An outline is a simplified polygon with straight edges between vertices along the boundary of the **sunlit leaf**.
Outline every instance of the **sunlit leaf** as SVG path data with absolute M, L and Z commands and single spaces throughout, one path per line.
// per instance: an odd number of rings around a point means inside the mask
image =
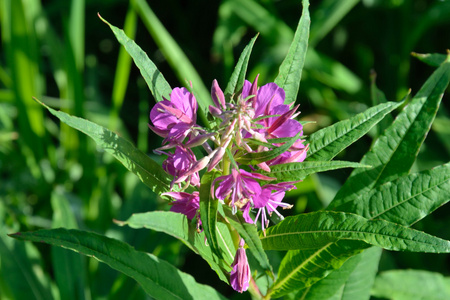
M 162 101 L 164 97 L 168 98 L 172 90 L 170 86 L 156 66 L 150 59 L 148 56 L 133 40 L 129 39 L 123 31 L 112 25 L 105 20 L 99 16 L 103 22 L 104 22 L 110 27 L 117 39 L 125 48 L 128 53 L 133 59 L 136 65 L 139 69 L 150 90 L 154 97 L 156 101 Z
M 274 82 L 286 92 L 285 104 L 290 104 L 296 100 L 300 84 L 301 77 L 307 51 L 308 45 L 310 23 L 309 8 L 309 0 L 303 0 L 302 3 L 303 8 L 301 17 L 298 24 L 296 31 L 287 55 L 280 67 L 279 73 Z
M 84 133 L 92 138 L 102 149 L 111 154 L 117 159 L 129 170 L 138 176 L 140 180 L 152 189 L 156 193 L 160 194 L 169 190 L 171 179 L 169 175 L 162 169 L 162 167 L 128 141 L 107 129 L 90 121 L 69 115 L 63 112 L 55 110 L 38 101 L 54 115 L 66 124 Z
M 309 161 L 323 161 L 330 160 L 347 147 L 356 141 L 365 134 L 387 114 L 402 104 L 403 103 L 388 102 L 370 108 L 363 112 L 347 120 L 341 121 L 318 131 L 312 134 L 307 141 L 309 142 L 310 146 L 306 160 Z
M 230 266 L 234 258 L 235 250 L 227 229 L 225 225 L 221 223 L 217 224 L 219 236 L 219 244 L 222 249 L 227 249 L 222 256 L 225 260 L 220 260 L 216 254 L 212 252 L 211 247 L 205 243 L 205 232 L 198 233 L 194 225 L 190 226 L 187 217 L 181 213 L 158 211 L 134 214 L 127 221 L 115 221 L 121 226 L 126 225 L 136 229 L 145 228 L 168 234 L 180 240 L 193 251 L 207 261 L 210 266 L 214 269 L 222 280 L 228 283 L 226 275 L 231 270 Z
M 224 93 L 226 97 L 230 97 L 240 91 L 243 87 L 246 78 L 246 74 L 249 60 L 252 49 L 258 35 L 256 35 L 243 50 L 232 74 L 225 90 Z
M 137 251 L 127 244 L 123 242 L 94 233 L 76 230 L 56 229 L 51 230 L 41 230 L 33 232 L 23 232 L 10 235 L 10 236 L 20 240 L 25 240 L 37 242 L 42 242 L 66 248 L 94 258 L 109 265 L 111 267 L 135 279 L 150 296 L 159 299 L 199 299 L 203 298 L 214 299 L 226 299 L 210 287 L 197 283 L 191 275 L 182 272 L 171 265 L 151 254 Z
M 362 241 L 366 243 L 384 248 L 388 250 L 439 253 L 446 253 L 450 251 L 450 242 L 427 234 L 423 232 L 382 220 L 368 220 L 358 215 L 339 212 L 325 211 L 320 211 L 288 217 L 276 225 L 267 229 L 265 234 L 261 231 L 260 236 L 263 247 L 267 250 L 300 250 L 317 249 L 342 239 Z
M 432 74 L 413 99 L 398 116 L 393 123 L 377 140 L 370 151 L 362 158 L 361 163 L 373 166 L 373 169 L 355 169 L 330 204 L 329 208 L 334 208 L 346 202 L 350 202 L 371 189 L 386 182 L 394 180 L 399 177 L 409 173 L 411 167 L 415 160 L 419 150 L 429 130 L 437 112 L 443 93 L 446 89 L 450 80 L 450 61 L 447 61 Z

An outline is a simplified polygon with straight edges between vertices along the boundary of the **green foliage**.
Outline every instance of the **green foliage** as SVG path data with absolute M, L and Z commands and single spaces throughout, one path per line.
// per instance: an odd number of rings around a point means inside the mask
M 371 296 L 389 299 L 449 299 L 448 268 L 438 257 L 432 267 L 427 256 L 385 252 L 380 262 L 381 247 L 393 251 L 449 252 L 447 207 L 438 214 L 429 215 L 450 200 L 448 105 L 444 100 L 450 78 L 449 55 L 437 53 L 407 55 L 413 51 L 427 53 L 443 50 L 450 7 L 447 2 L 425 3 L 421 1 L 320 1 L 309 6 L 309 2 L 234 0 L 200 4 L 148 3 L 142 0 L 101 2 L 74 1 L 66 3 L 47 2 L 44 9 L 40 0 L 1 0 L 0 7 L 2 49 L 0 67 L 0 299 L 148 299 L 200 299 L 249 298 L 248 293 L 237 297 L 226 288 L 240 235 L 245 241 L 255 282 L 249 287 L 254 299 L 282 297 L 289 299 L 367 299 Z M 158 196 L 170 190 L 171 178 L 161 167 L 162 158 L 145 154 L 161 144 L 158 139 L 147 137 L 149 102 L 168 98 L 176 79 L 193 90 L 200 105 L 199 115 L 208 127 L 206 115 L 211 98 L 205 84 L 214 78 L 227 83 L 225 94 L 228 99 L 241 90 L 245 79 L 253 80 L 258 73 L 260 85 L 273 80 L 286 90 L 286 103 L 300 103 L 308 150 L 306 162 L 271 166 L 271 172 L 259 172 L 276 179 L 270 183 L 303 180 L 285 197 L 296 207 L 285 220 L 271 219 L 277 224 L 262 232 L 253 224 L 246 223 L 240 210 L 234 215 L 229 208 L 211 198 L 210 188 L 216 174 L 203 174 L 200 191 L 202 232 L 182 214 L 168 212 L 167 200 Z M 252 146 L 270 146 L 266 152 L 241 156 L 235 163 L 254 165 L 275 158 L 297 140 L 296 138 L 247 142 Z M 123 31 L 102 19 L 106 26 L 96 17 L 97 10 L 115 25 L 127 14 Z M 377 268 L 432 268 L 439 273 L 422 270 L 388 270 L 377 274 Z M 411 100 L 392 101 L 415 89 L 425 82 Z M 365 83 L 371 69 L 377 70 L 377 85 L 373 74 L 369 91 Z M 355 168 L 346 182 L 346 168 Z M 37 246 L 19 240 L 49 243 Z M 206 265 L 215 271 L 204 276 Z M 133 71 L 131 59 L 142 74 Z M 120 48 L 107 30 L 112 30 Z M 427 78 L 431 67 L 438 68 Z M 276 148 L 272 143 L 285 143 Z
M 224 299 L 224 297 L 217 293 L 210 287 L 196 283 L 194 279 L 189 275 L 178 270 L 167 262 L 152 255 L 137 251 L 125 243 L 93 233 L 76 230 L 55 229 L 53 230 L 41 230 L 31 233 L 17 233 L 10 236 L 20 240 L 27 240 L 39 242 L 45 242 L 50 244 L 60 246 L 93 257 L 98 260 L 107 264 L 111 267 L 120 271 L 136 280 L 150 296 L 160 299 L 186 299 L 187 295 L 195 299 L 199 297 L 207 297 L 211 299 Z

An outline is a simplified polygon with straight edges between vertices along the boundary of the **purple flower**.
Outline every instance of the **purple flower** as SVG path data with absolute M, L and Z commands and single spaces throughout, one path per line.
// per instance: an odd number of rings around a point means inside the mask
M 295 188 L 294 183 L 296 182 L 281 182 L 283 183 L 272 184 L 268 184 L 262 187 L 260 194 L 255 197 L 253 202 L 253 206 L 248 203 L 243 209 L 243 216 L 247 223 L 256 223 L 261 216 L 261 228 L 264 230 L 268 225 L 269 221 L 268 217 L 274 212 L 282 219 L 284 218 L 276 209 L 279 207 L 286 209 L 293 207 L 291 205 L 282 201 L 285 195 L 285 192 Z M 254 221 L 250 216 L 250 210 L 253 208 L 258 210 L 257 214 Z
M 170 102 L 166 99 L 156 104 L 152 109 L 150 113 L 150 118 L 153 125 L 152 127 L 149 123 L 149 128 L 157 134 L 169 141 L 175 141 L 182 142 L 189 133 L 191 129 L 196 123 L 198 104 L 194 96 L 185 88 L 174 88 L 170 96 Z
M 254 94 L 252 106 L 253 105 L 255 111 L 254 118 L 272 115 L 279 115 L 274 117 L 264 118 L 258 121 L 257 124 L 262 125 L 264 129 L 255 130 L 259 135 L 260 141 L 262 136 L 265 140 L 277 138 L 287 138 L 296 136 L 303 128 L 301 124 L 292 118 L 296 115 L 297 106 L 291 109 L 289 105 L 284 104 L 285 96 L 284 90 L 274 83 L 269 83 L 259 88 L 255 94 L 255 83 L 257 80 L 252 84 L 246 80 L 242 93 L 242 99 Z M 267 166 L 278 164 L 293 162 L 300 162 L 305 159 L 308 148 L 303 144 L 304 140 L 298 139 L 290 149 L 278 157 L 272 160 L 267 162 Z M 265 149 L 259 149 L 261 152 Z
M 230 205 L 232 208 L 233 213 L 235 213 L 237 209 L 245 206 L 248 202 L 252 203 L 254 198 L 261 193 L 261 186 L 255 179 L 264 180 L 273 180 L 274 178 L 255 173 L 250 173 L 244 170 L 237 170 L 233 168 L 230 175 L 222 176 L 215 179 L 213 186 L 216 182 L 220 182 L 219 185 L 215 191 L 215 196 L 220 200 L 225 200 L 229 195 L 231 199 Z
M 191 194 L 184 192 L 167 192 L 160 195 L 165 196 L 169 196 L 175 199 L 175 201 L 171 202 L 171 206 L 170 211 L 181 213 L 187 216 L 187 218 L 191 220 L 195 217 L 197 212 L 199 208 L 199 192 L 194 192 Z
M 191 184 L 195 186 L 199 186 L 200 181 L 199 176 L 197 171 L 191 174 L 188 173 L 191 169 L 193 165 L 197 162 L 196 158 L 191 149 L 185 148 L 181 146 L 177 146 L 175 150 L 174 154 L 162 152 L 169 157 L 163 162 L 163 168 L 166 172 L 174 177 L 173 183 L 177 181 L 185 181 L 187 178 Z
M 234 260 L 231 266 L 233 269 L 230 274 L 230 280 L 232 288 L 237 291 L 241 293 L 247 290 L 249 286 L 249 282 L 251 277 L 251 273 L 246 254 L 244 247 L 245 241 L 241 238 L 238 249 L 235 256 Z

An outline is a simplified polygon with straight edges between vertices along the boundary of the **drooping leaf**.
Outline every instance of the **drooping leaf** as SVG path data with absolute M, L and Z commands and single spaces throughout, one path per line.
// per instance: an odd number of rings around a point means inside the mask
M 254 44 L 258 36 L 257 34 L 243 50 L 232 74 L 225 90 L 224 93 L 226 97 L 230 97 L 240 91 L 243 87 L 246 78 L 246 74 L 249 60 L 252 50 Z
M 92 257 L 133 278 L 141 285 L 148 295 L 158 299 L 199 299 L 203 298 L 214 299 L 226 299 L 210 287 L 197 283 L 191 275 L 182 272 L 171 265 L 151 254 L 137 251 L 127 244 L 123 242 L 93 233 L 76 230 L 54 229 L 52 230 L 41 230 L 33 232 L 26 232 L 11 234 L 10 236 L 20 240 L 25 240 L 37 242 L 42 242 L 57 246 L 63 247 Z
M 309 32 L 310 27 L 309 4 L 309 0 L 303 0 L 302 3 L 303 8 L 301 17 L 298 24 L 296 31 L 287 55 L 280 67 L 279 73 L 274 82 L 286 92 L 285 104 L 289 104 L 296 101 L 298 92 L 308 46 Z
M 356 254 L 361 252 L 365 248 L 369 247 L 366 243 L 359 241 L 345 240 L 341 240 L 335 243 L 330 243 L 318 249 L 312 250 L 292 250 L 287 252 L 280 265 L 277 281 L 274 284 L 271 292 L 274 297 L 278 297 L 296 291 L 308 288 L 329 274 L 329 272 L 342 266 L 345 261 Z
M 217 220 L 218 200 L 214 198 L 211 194 L 211 187 L 215 178 L 217 176 L 215 172 L 210 172 L 204 174 L 201 179 L 200 192 L 200 215 L 202 222 L 202 226 L 211 249 L 220 259 L 222 255 L 219 247 L 216 229 Z
M 111 154 L 117 159 L 129 170 L 138 176 L 141 181 L 152 189 L 155 193 L 160 194 L 169 190 L 171 179 L 167 173 L 162 168 L 162 167 L 128 141 L 107 129 L 101 126 L 87 120 L 69 115 L 63 112 L 54 110 L 37 100 L 42 105 L 63 122 L 68 125 L 84 133 L 92 138 L 102 149 Z
M 362 158 L 361 163 L 373 166 L 373 168 L 364 170 L 360 169 L 355 169 L 351 174 L 349 178 L 338 192 L 329 207 L 331 209 L 358 198 L 360 194 L 364 193 L 377 186 L 409 173 L 410 169 L 427 134 L 434 119 L 444 92 L 447 87 L 450 80 L 450 61 L 447 61 L 438 68 L 430 77 L 411 101 L 398 116 L 394 122 L 377 140 L 370 151 Z
M 228 206 L 223 206 L 223 212 L 227 220 L 245 241 L 248 246 L 248 250 L 251 251 L 263 270 L 269 275 L 273 277 L 272 267 L 264 250 L 258 235 L 256 225 L 247 223 L 243 217 L 242 212 L 238 210 L 236 214 L 232 214 L 231 210 Z
M 347 120 L 341 121 L 311 134 L 308 140 L 310 147 L 305 161 L 323 161 L 330 160 L 347 147 L 356 141 L 365 134 L 387 114 L 402 104 L 403 103 L 388 102 L 370 108 L 363 112 Z
M 104 22 L 110 27 L 118 41 L 123 45 L 128 53 L 133 59 L 136 65 L 139 69 L 150 90 L 156 101 L 162 101 L 164 97 L 168 98 L 172 90 L 170 86 L 156 66 L 150 59 L 147 55 L 133 40 L 129 39 L 125 33 L 120 29 L 112 25 L 105 20 L 99 15 L 100 19 Z
M 260 173 L 264 175 L 276 178 L 276 181 L 295 181 L 304 179 L 307 176 L 315 173 L 322 172 L 344 168 L 352 168 L 371 167 L 356 163 L 344 161 L 304 161 L 306 162 L 289 163 L 271 166 L 271 172 L 261 171 Z
M 375 283 L 372 289 L 372 295 L 383 299 L 402 300 L 418 299 L 441 300 L 450 299 L 449 278 L 439 273 L 421 270 L 390 270 L 382 273 L 376 278 Z
M 242 164 L 251 165 L 256 165 L 260 163 L 268 161 L 275 158 L 286 151 L 300 138 L 301 132 L 300 132 L 295 136 L 289 139 L 290 140 L 281 146 L 278 147 L 274 146 L 274 149 L 266 151 L 258 152 L 251 152 L 244 155 L 236 159 L 236 161 Z
M 212 251 L 210 246 L 205 244 L 205 232 L 198 233 L 194 225 L 190 227 L 187 217 L 180 213 L 160 211 L 152 211 L 152 212 L 133 214 L 127 221 L 115 221 L 121 226 L 126 225 L 136 229 L 145 228 L 168 234 L 180 240 L 193 251 L 207 261 L 212 268 L 224 282 L 229 282 L 225 274 L 231 271 L 230 265 L 233 261 L 235 252 L 228 230 L 224 224 L 220 223 L 217 224 L 219 236 L 219 244 L 222 249 L 226 249 L 222 256 L 225 260 L 219 260 L 219 257 Z
M 369 219 L 381 219 L 402 225 L 409 226 L 420 220 L 450 200 L 450 163 L 434 168 L 434 169 L 408 175 L 382 185 L 365 193 L 358 195 L 357 199 L 336 207 L 336 210 L 355 213 Z
M 265 235 L 260 231 L 260 236 L 263 247 L 267 250 L 300 250 L 317 249 L 342 239 L 362 241 L 366 243 L 384 248 L 388 250 L 439 253 L 445 253 L 450 252 L 450 242 L 427 234 L 419 231 L 382 220 L 368 220 L 358 215 L 340 212 L 324 211 L 314 212 L 288 217 L 276 225 L 267 229 Z

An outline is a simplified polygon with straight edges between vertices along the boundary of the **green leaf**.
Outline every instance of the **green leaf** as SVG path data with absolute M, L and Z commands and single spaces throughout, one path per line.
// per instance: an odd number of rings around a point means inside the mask
M 223 257 L 219 247 L 216 229 L 217 220 L 218 200 L 214 198 L 211 194 L 211 187 L 216 176 L 217 172 L 210 172 L 204 174 L 201 179 L 200 192 L 200 214 L 202 225 L 204 231 L 208 242 L 211 247 L 212 252 L 216 254 L 219 258 Z
M 169 190 L 171 179 L 169 175 L 162 169 L 162 167 L 141 151 L 134 146 L 128 141 L 107 129 L 101 126 L 81 118 L 71 116 L 63 112 L 54 110 L 37 100 L 36 100 L 64 123 L 84 133 L 92 138 L 102 149 L 111 154 L 117 159 L 129 170 L 138 176 L 141 181 L 152 189 L 155 193 L 160 194 Z
M 264 175 L 276 178 L 276 181 L 296 181 L 304 179 L 307 176 L 315 173 L 338 169 L 345 168 L 352 168 L 371 167 L 356 163 L 344 161 L 306 161 L 304 162 L 299 162 L 282 164 L 278 165 L 270 166 L 271 172 L 262 171 L 258 172 Z
M 164 97 L 168 98 L 172 90 L 170 86 L 156 66 L 150 59 L 147 55 L 133 40 L 129 39 L 125 33 L 120 29 L 112 25 L 105 20 L 99 15 L 100 19 L 104 22 L 110 27 L 117 39 L 125 48 L 128 53 L 133 59 L 136 65 L 139 69 L 150 90 L 156 101 L 162 101 Z
M 346 280 L 354 270 L 361 259 L 361 253 L 356 255 L 349 258 L 339 269 L 335 270 L 318 282 L 307 288 L 302 289 L 296 296 L 299 299 L 307 300 L 318 299 L 330 299 L 334 294 L 337 291 L 343 286 Z
M 309 161 L 323 161 L 330 160 L 343 150 L 365 134 L 387 114 L 402 104 L 403 103 L 387 102 L 373 107 L 347 120 L 341 121 L 318 131 L 311 135 L 308 140 L 310 146 L 306 160 Z
M 401 177 L 395 181 L 389 182 L 365 193 L 359 194 L 357 199 L 336 207 L 336 210 L 341 211 L 355 213 L 369 219 L 381 219 L 406 226 L 410 226 L 423 218 L 450 200 L 450 163 L 429 170 Z
M 436 54 L 422 54 L 413 52 L 410 54 L 414 57 L 415 57 L 421 61 L 433 67 L 438 67 L 443 63 L 444 63 L 447 58 L 447 55 L 435 53 Z
M 286 93 L 285 104 L 289 104 L 296 101 L 299 88 L 308 45 L 310 23 L 311 23 L 308 7 L 309 7 L 309 0 L 302 0 L 302 15 L 299 21 L 293 40 L 286 57 L 283 61 L 280 67 L 279 73 L 274 82 L 279 86 L 284 89 L 285 93 Z
M 230 97 L 240 91 L 243 87 L 245 80 L 249 59 L 255 42 L 258 36 L 256 35 L 243 50 L 232 74 L 225 90 L 224 93 L 227 98 Z
M 221 249 L 226 249 L 225 253 L 221 256 L 225 259 L 221 261 L 216 254 L 212 252 L 211 247 L 205 244 L 205 232 L 198 233 L 194 225 L 190 227 L 186 216 L 180 213 L 159 211 L 134 214 L 126 221 L 116 221 L 116 223 L 122 226 L 126 225 L 136 229 L 145 228 L 168 234 L 180 240 L 193 251 L 207 261 L 208 263 L 224 282 L 230 283 L 226 275 L 231 271 L 231 263 L 233 262 L 235 251 L 228 229 L 224 224 L 218 222 L 217 227 L 219 235 L 219 241 Z
M 242 164 L 251 165 L 256 165 L 260 163 L 268 161 L 275 158 L 289 149 L 299 138 L 302 132 L 299 132 L 296 136 L 292 137 L 288 142 L 279 147 L 274 146 L 273 145 L 274 149 L 266 151 L 258 152 L 251 152 L 244 155 L 236 159 L 236 161 Z
M 93 233 L 76 230 L 55 229 L 51 230 L 41 230 L 33 232 L 26 232 L 9 235 L 20 240 L 26 240 L 36 242 L 42 242 L 57 246 L 59 246 L 90 256 L 135 279 L 151 297 L 159 299 L 226 299 L 210 287 L 197 283 L 192 276 L 181 271 L 164 261 L 151 254 L 137 251 L 126 243 Z
M 348 258 L 362 251 L 361 249 L 368 248 L 367 244 L 360 241 L 342 240 L 335 243 L 328 244 L 321 248 L 314 250 L 292 250 L 287 252 L 280 265 L 277 279 L 272 288 L 272 293 L 274 297 L 279 297 L 294 291 L 308 288 L 329 274 L 331 270 L 341 267 Z
M 427 234 L 419 231 L 382 220 L 368 220 L 358 215 L 339 212 L 325 211 L 320 211 L 288 217 L 276 225 L 267 229 L 265 234 L 260 231 L 260 236 L 262 244 L 265 250 L 300 250 L 315 249 L 323 247 L 328 244 L 342 239 L 351 240 L 358 240 L 366 243 L 384 248 L 388 250 L 439 253 L 445 253 L 450 252 L 450 242 Z
M 232 214 L 231 209 L 227 206 L 222 206 L 224 215 L 226 219 L 245 241 L 248 246 L 249 251 L 251 252 L 256 259 L 263 270 L 273 278 L 273 274 L 272 267 L 264 250 L 258 235 L 256 225 L 247 223 L 243 217 L 242 212 L 238 210 L 236 214 Z
M 402 300 L 418 299 L 437 300 L 443 300 L 450 299 L 449 278 L 438 273 L 420 270 L 392 270 L 390 271 L 386 271 L 377 276 L 375 283 L 372 289 L 372 295 L 383 299 Z
M 446 89 L 450 80 L 450 61 L 443 64 L 433 73 L 413 99 L 398 116 L 390 127 L 377 140 L 370 151 L 362 158 L 361 163 L 373 166 L 373 168 L 368 170 L 356 169 L 352 172 L 349 178 L 338 192 L 328 208 L 332 209 L 357 198 L 362 194 L 375 187 L 409 173 L 411 167 L 415 160 L 419 150 L 429 130 L 434 119 L 444 92 Z
M 338 300 L 351 300 L 356 299 L 361 300 L 370 298 L 370 291 L 375 279 L 378 268 L 379 260 L 383 249 L 376 247 L 372 247 L 348 259 L 340 268 L 333 271 L 326 277 L 315 284 L 309 289 L 302 290 L 297 297 L 306 300 L 319 299 Z

